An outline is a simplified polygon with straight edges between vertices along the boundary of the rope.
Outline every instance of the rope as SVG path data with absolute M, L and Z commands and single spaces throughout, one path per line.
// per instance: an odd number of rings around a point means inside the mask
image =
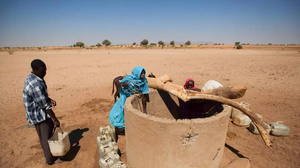
M 130 80 L 132 81 L 128 81 L 128 88 L 124 88 L 122 85 L 121 87 L 125 93 L 130 94 L 134 94 L 139 93 L 140 87 L 141 89 L 140 83 L 134 80 Z

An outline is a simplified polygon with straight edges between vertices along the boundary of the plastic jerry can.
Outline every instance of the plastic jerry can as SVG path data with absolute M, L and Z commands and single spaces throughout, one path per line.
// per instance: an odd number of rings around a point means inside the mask
M 106 134 L 107 135 L 101 135 L 97 137 L 97 144 L 100 144 L 97 146 L 100 146 L 104 144 L 107 144 L 108 142 L 112 142 L 112 139 L 110 135 Z
M 100 157 L 104 156 L 108 153 L 112 151 L 117 152 L 118 150 L 118 146 L 116 142 L 108 142 L 108 143 L 104 145 L 100 145 L 98 150 L 99 150 Z
M 249 128 L 248 126 L 248 130 L 254 134 L 260 134 L 259 130 L 257 128 L 253 122 L 251 122 Z M 270 133 L 271 130 L 271 126 L 268 124 L 263 122 L 264 127 L 267 127 L 266 130 L 267 133 Z
M 287 136 L 289 134 L 290 128 L 283 124 L 279 123 L 270 123 L 271 129 L 270 135 L 271 133 L 271 135 L 280 136 Z
M 241 105 L 247 108 L 250 108 L 250 104 L 244 101 L 240 102 L 240 104 Z
M 238 115 L 241 114 L 242 114 L 244 113 L 239 110 L 235 108 L 232 109 L 231 117 L 232 119 Z M 240 102 L 239 104 L 247 108 L 251 107 L 250 106 L 250 104 L 244 101 Z
M 114 142 L 116 140 L 115 135 L 115 129 L 110 126 L 105 126 L 107 127 L 100 127 L 100 135 L 104 135 L 109 134 L 112 138 Z
M 107 154 L 107 155 L 102 158 L 100 158 L 99 163 L 101 168 L 109 168 L 118 161 L 120 161 L 120 156 L 116 153 L 118 152 L 114 152 L 112 151 L 108 153 Z
M 237 115 L 242 114 L 244 113 L 239 110 L 235 108 L 232 108 L 231 117 L 232 119 L 236 117 Z
M 117 162 L 113 164 L 110 168 L 127 168 L 127 166 L 121 161 L 117 161 Z
M 115 159 L 114 161 L 113 159 L 109 157 L 104 157 L 106 158 L 100 158 L 99 161 L 100 168 L 109 168 L 115 163 Z
M 251 121 L 251 120 L 247 115 L 241 114 L 239 114 L 233 118 L 233 123 L 239 126 L 248 127 L 250 125 Z
M 70 147 L 70 143 L 69 136 L 68 132 L 64 132 L 60 131 L 62 132 L 55 132 L 53 136 L 48 140 L 49 147 L 51 152 L 53 156 L 63 156 L 69 151 Z
M 110 151 L 112 152 L 108 152 L 107 155 L 108 156 L 112 158 L 117 161 L 121 160 L 120 159 L 120 157 L 118 153 L 114 151 Z

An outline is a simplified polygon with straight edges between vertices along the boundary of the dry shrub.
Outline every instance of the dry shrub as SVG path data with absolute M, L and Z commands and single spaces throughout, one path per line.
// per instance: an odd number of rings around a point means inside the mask
M 10 50 L 8 51 L 9 55 L 11 55 L 15 52 L 12 50 Z

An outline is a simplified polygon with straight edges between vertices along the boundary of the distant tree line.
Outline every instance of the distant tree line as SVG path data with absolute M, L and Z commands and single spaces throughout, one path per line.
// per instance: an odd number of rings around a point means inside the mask
M 92 45 L 95 46 L 99 47 L 106 46 L 110 46 L 111 44 L 111 42 L 107 39 L 106 39 L 102 41 L 102 45 L 99 43 L 97 43 L 96 45 Z M 73 45 L 71 46 L 74 47 L 78 47 L 82 48 L 86 46 L 85 45 L 84 42 L 79 41 L 77 42 Z M 163 47 L 167 44 L 161 40 L 156 44 L 157 43 L 150 43 L 150 46 L 156 46 L 157 44 L 162 47 Z M 148 46 L 149 42 L 147 39 L 143 39 L 140 43 L 141 46 L 146 46 L 144 47 Z M 173 40 L 171 41 L 170 41 L 169 45 L 174 47 L 175 45 L 175 41 Z M 185 42 L 186 47 L 187 46 L 191 45 L 191 43 L 189 40 Z M 137 43 L 135 42 L 133 42 L 132 45 L 137 45 Z
M 143 39 L 140 43 L 140 46 L 146 47 L 150 46 L 148 47 L 156 46 L 164 48 L 163 47 L 167 44 L 161 40 L 160 40 L 156 43 L 150 43 L 149 45 L 149 41 L 147 39 Z M 105 47 L 111 46 L 111 41 L 110 41 L 107 39 L 106 39 L 101 42 L 103 43 L 98 43 L 95 45 L 90 46 L 92 47 L 98 47 L 107 46 Z M 243 47 L 243 45 L 250 45 L 249 43 L 245 43 L 241 44 L 240 42 L 235 42 L 234 47 L 232 48 L 238 49 L 242 49 Z M 70 47 L 78 47 L 82 48 L 86 46 L 85 45 L 83 42 L 79 41 Z M 166 45 L 169 46 L 169 45 L 173 47 L 175 46 L 175 41 L 173 40 L 169 42 L 170 43 Z M 184 43 L 185 46 L 188 46 L 192 44 L 189 40 Z M 298 44 L 276 44 L 279 45 L 289 46 L 292 45 L 300 45 Z M 224 45 L 224 43 L 215 43 L 212 45 Z M 135 42 L 133 42 L 132 45 L 132 46 L 134 46 L 138 44 Z M 267 43 L 267 45 L 274 45 L 271 43 Z M 9 49 L 9 47 L 4 47 L 5 49 Z M 202 45 L 203 44 L 198 44 L 198 46 Z M 182 43 L 180 46 L 183 47 Z M 205 44 L 203 45 L 207 45 L 209 44 Z M 255 44 L 258 45 L 260 44 Z M 122 48 L 122 45 L 121 46 Z

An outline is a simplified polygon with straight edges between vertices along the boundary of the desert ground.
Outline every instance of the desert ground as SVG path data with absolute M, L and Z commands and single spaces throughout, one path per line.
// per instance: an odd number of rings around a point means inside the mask
M 51 166 L 67 168 L 76 167 L 99 167 L 99 157 L 96 144 L 96 138 L 99 134 L 99 127 L 109 125 L 108 114 L 113 105 L 112 86 L 112 81 L 116 76 L 130 74 L 132 69 L 137 65 L 145 67 L 147 73 L 151 72 L 157 76 L 168 74 L 174 78 L 173 83 L 183 85 L 187 78 L 194 78 L 197 87 L 201 88 L 205 82 L 211 79 L 217 80 L 225 86 L 244 84 L 248 88 L 245 96 L 236 100 L 237 102 L 244 101 L 249 102 L 251 111 L 261 114 L 267 123 L 280 121 L 290 128 L 290 134 L 285 137 L 270 136 L 273 142 L 273 147 L 267 147 L 261 137 L 253 134 L 243 127 L 239 127 L 229 122 L 223 162 L 224 166 L 238 158 L 248 158 L 252 168 L 293 168 L 300 167 L 300 73 L 300 47 L 292 49 L 282 47 L 274 48 L 248 48 L 237 50 L 232 48 L 180 49 L 114 49 L 110 48 L 98 49 L 49 50 L 31 51 L 16 51 L 12 53 L 5 51 L 0 52 L 0 141 L 0 167 L 6 168 L 11 167 L 29 167 L 40 168 L 49 167 L 45 161 L 35 128 L 29 126 L 25 116 L 22 94 L 25 79 L 31 71 L 30 62 L 35 58 L 41 59 L 47 64 L 47 74 L 45 78 L 47 83 L 49 96 L 58 103 L 53 109 L 61 123 L 62 129 L 70 133 L 71 142 L 72 146 L 64 163 Z M 122 154 L 121 160 L 126 162 L 125 138 L 121 137 L 118 144 Z

